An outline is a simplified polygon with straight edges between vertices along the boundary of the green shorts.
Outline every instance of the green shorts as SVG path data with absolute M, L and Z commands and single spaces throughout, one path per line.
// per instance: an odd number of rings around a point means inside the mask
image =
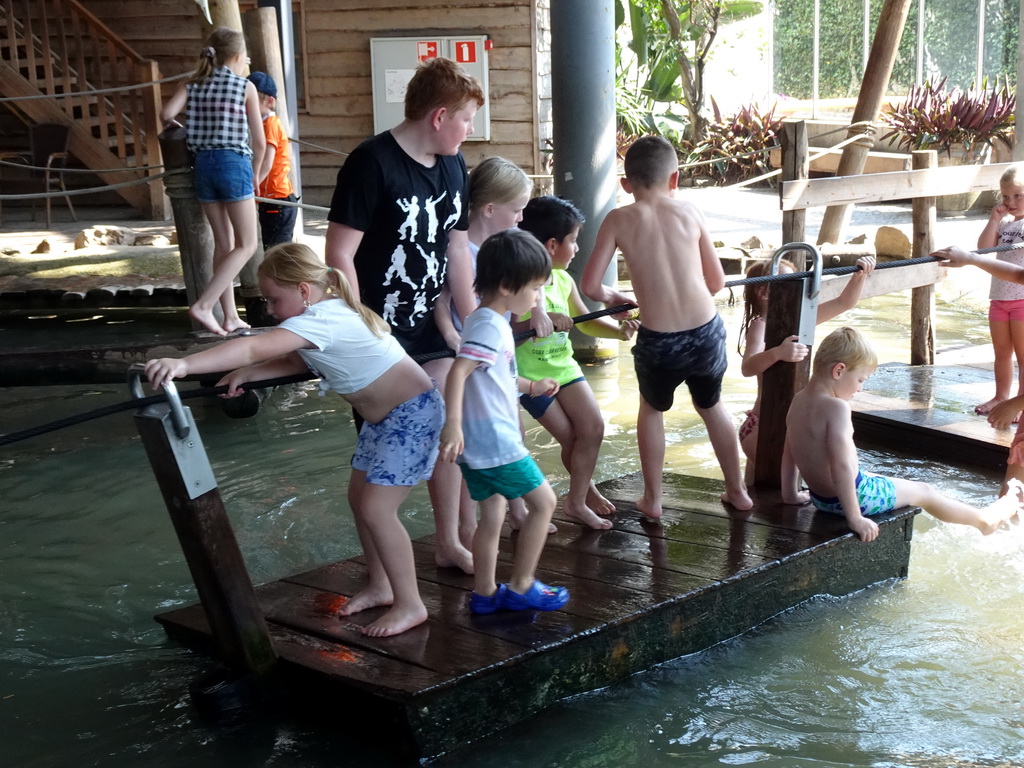
M 464 464 L 460 465 L 468 489 L 472 499 L 479 502 L 497 494 L 507 499 L 515 499 L 523 496 L 538 487 L 546 481 L 532 457 L 528 456 L 513 463 L 485 469 L 473 469 Z

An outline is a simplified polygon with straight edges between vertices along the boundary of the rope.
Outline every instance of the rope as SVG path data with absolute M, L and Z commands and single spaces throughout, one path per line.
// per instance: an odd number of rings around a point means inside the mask
M 300 203 L 296 201 L 289 201 L 281 199 L 276 199 L 256 197 L 256 201 L 262 203 L 267 203 L 277 205 L 284 207 L 293 207 L 325 213 L 329 212 L 330 208 L 308 204 Z
M 85 173 L 94 174 L 105 173 L 134 172 L 161 168 L 166 167 L 163 165 L 124 167 L 103 169 L 81 168 L 58 168 L 42 166 L 35 166 L 20 162 L 14 162 L 6 160 L 0 160 L 0 166 L 8 166 L 23 169 L 39 171 L 49 171 L 61 173 Z
M 6 445 L 99 418 L 132 409 L 138 409 L 166 401 L 165 393 L 114 404 L 38 426 L 0 436 L 0 446 Z M 316 375 L 310 372 L 252 382 L 243 383 L 239 389 L 246 390 L 267 388 L 316 379 Z M 635 308 L 635 304 L 624 304 L 618 306 L 596 311 L 572 318 L 574 324 L 625 311 Z M 179 392 L 181 400 L 199 397 L 219 395 L 227 392 L 227 385 L 205 387 Z M 415 356 L 414 360 L 420 365 L 431 360 L 455 356 L 454 350 L 443 350 L 438 352 Z M 531 330 L 514 335 L 517 341 L 527 339 L 535 335 L 535 330 Z
M 289 142 L 293 142 L 297 144 L 309 146 L 314 148 L 331 154 L 335 154 L 341 156 L 348 156 L 349 153 L 343 152 L 306 141 L 289 137 Z
M 636 308 L 636 304 L 624 304 L 595 311 L 571 318 L 574 325 L 602 317 L 628 311 Z M 414 360 L 421 365 L 427 362 L 456 356 L 455 350 L 446 349 L 430 353 L 414 356 Z M 516 343 L 536 336 L 536 329 L 530 329 L 513 335 Z
M 0 435 L 0 446 L 2 446 L 116 413 L 164 402 L 167 398 L 163 393 L 152 396 L 118 403 L 21 431 Z M 260 381 L 243 383 L 240 388 L 244 390 L 264 388 L 305 381 L 315 378 L 312 372 Z M 218 395 L 226 393 L 227 385 L 196 388 L 178 393 L 181 399 Z
M 15 200 L 24 200 L 79 196 L 117 189 L 142 184 L 146 184 L 170 175 L 186 172 L 181 169 L 175 169 L 142 178 L 105 186 L 49 192 L 18 194 L 0 194 L 0 201 Z
M 814 276 L 814 271 L 803 271 L 782 274 L 751 277 L 726 282 L 724 286 L 730 288 L 734 287 L 801 279 Z M 926 256 L 912 259 L 878 263 L 874 269 L 878 270 L 943 261 L 940 257 Z M 981 254 L 994 253 L 1024 249 L 1024 242 L 1014 244 L 974 250 L 973 253 Z M 823 269 L 821 275 L 845 275 L 854 273 L 861 270 L 861 266 L 855 265 Z
M 153 85 L 158 85 L 190 77 L 192 73 L 186 73 L 161 79 L 131 85 L 100 89 L 72 92 L 49 94 L 38 94 L 34 95 L 0 98 L 0 103 L 6 103 L 35 100 L 67 98 L 129 91 Z

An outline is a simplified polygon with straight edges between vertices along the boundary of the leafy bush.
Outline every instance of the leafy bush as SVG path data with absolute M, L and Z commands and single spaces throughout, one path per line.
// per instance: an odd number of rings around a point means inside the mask
M 735 115 L 723 117 L 717 104 L 712 97 L 713 120 L 708 123 L 706 139 L 694 145 L 681 141 L 679 147 L 685 159 L 684 164 L 691 166 L 681 169 L 682 176 L 693 178 L 709 178 L 717 184 L 726 185 L 735 183 L 766 173 L 770 170 L 769 150 L 778 144 L 778 136 L 781 126 L 781 119 L 775 117 L 775 105 L 763 113 L 757 105 L 749 105 L 740 109 Z
M 994 141 L 1000 141 L 1012 149 L 1010 136 L 1015 122 L 1015 96 L 1005 82 L 995 84 L 990 90 L 986 79 L 979 90 L 975 88 L 946 90 L 946 78 L 934 86 L 929 82 L 913 87 L 905 100 L 883 111 L 879 119 L 891 129 L 882 139 L 894 138 L 899 147 L 907 151 L 922 149 L 935 149 L 950 155 L 953 149 L 972 150 L 979 144 L 993 146 Z

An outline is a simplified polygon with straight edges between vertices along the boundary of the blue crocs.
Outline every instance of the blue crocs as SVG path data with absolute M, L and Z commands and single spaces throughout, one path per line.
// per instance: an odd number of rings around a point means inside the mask
M 551 611 L 561 609 L 569 601 L 569 591 L 564 587 L 550 587 L 536 579 L 525 594 L 519 594 L 508 588 L 504 592 L 502 607 L 507 610 L 516 611 L 530 610 L 543 611 Z
M 507 589 L 506 584 L 498 584 L 496 592 L 490 596 L 481 595 L 475 592 L 471 592 L 469 603 L 470 611 L 475 614 L 491 614 L 502 608 Z

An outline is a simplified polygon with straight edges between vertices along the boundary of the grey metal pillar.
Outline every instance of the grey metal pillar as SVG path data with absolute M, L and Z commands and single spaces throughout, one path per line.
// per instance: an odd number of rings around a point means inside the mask
M 594 244 L 598 228 L 605 215 L 614 207 L 617 188 L 615 128 L 615 78 L 614 3 L 609 0 L 551 0 L 553 159 L 554 192 L 572 201 L 588 219 L 579 237 L 580 253 L 570 266 L 570 272 L 578 281 Z M 608 362 L 617 355 L 617 342 L 596 339 L 576 333 L 573 339 L 577 357 L 586 362 Z M 617 272 L 614 259 L 605 278 L 606 284 L 614 284 Z

